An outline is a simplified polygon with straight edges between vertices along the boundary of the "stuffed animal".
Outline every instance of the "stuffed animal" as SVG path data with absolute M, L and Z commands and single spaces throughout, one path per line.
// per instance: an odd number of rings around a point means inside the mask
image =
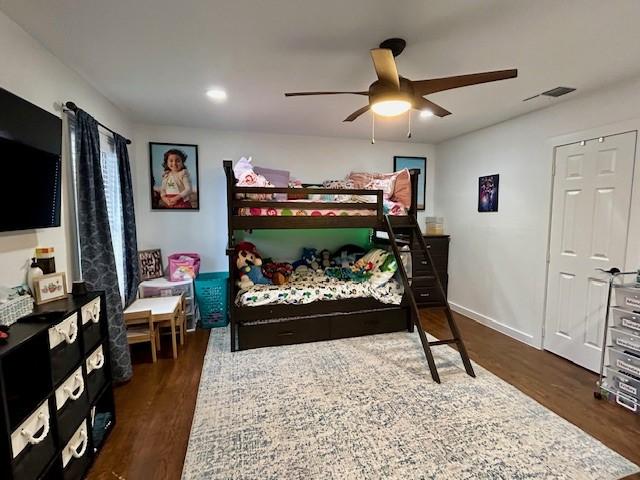
M 293 272 L 293 268 L 291 264 L 269 261 L 263 265 L 262 270 L 264 275 L 275 285 L 281 285 L 286 283 Z
M 349 244 L 343 246 L 336 251 L 333 257 L 334 265 L 344 268 L 348 268 L 352 267 L 357 260 L 364 255 L 365 251 L 361 247 L 354 245 Z
M 239 279 L 236 283 L 240 289 L 245 290 L 256 284 L 270 284 L 269 280 L 262 274 L 262 260 L 255 246 L 249 242 L 241 242 L 235 247 L 236 255 L 236 265 L 238 272 Z
M 331 267 L 335 265 L 335 261 L 331 258 L 331 252 L 325 249 L 319 252 L 321 268 L 325 269 Z
M 320 269 L 318 262 L 318 254 L 316 248 L 303 248 L 302 258 L 298 260 L 292 264 L 293 268 L 296 273 L 306 272 L 310 270 L 312 271 L 316 271 Z

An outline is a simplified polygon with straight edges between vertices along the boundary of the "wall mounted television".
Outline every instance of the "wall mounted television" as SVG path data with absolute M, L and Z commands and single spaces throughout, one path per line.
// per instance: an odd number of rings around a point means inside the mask
M 0 208 L 0 231 L 11 231 L 60 226 L 61 180 L 62 172 L 61 157 L 62 123 L 60 118 L 3 89 L 0 89 L 0 159 L 4 172 L 3 202 Z

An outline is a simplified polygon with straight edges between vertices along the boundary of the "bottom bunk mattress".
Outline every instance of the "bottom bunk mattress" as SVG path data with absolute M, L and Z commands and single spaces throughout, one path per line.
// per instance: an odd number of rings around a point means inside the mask
M 378 286 L 368 281 L 360 282 L 360 283 L 328 277 L 322 273 L 310 273 L 302 275 L 293 273 L 288 283 L 281 285 L 255 285 L 249 289 L 238 292 L 235 302 L 236 306 L 260 306 L 278 304 L 306 304 L 318 301 L 322 301 L 359 298 L 373 298 L 383 303 L 393 305 L 399 305 L 402 299 L 403 289 L 402 285 L 393 278 L 384 284 Z

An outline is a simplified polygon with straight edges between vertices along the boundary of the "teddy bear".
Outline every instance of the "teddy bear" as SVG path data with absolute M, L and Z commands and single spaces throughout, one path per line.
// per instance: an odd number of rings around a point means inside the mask
M 292 264 L 293 268 L 296 273 L 300 273 L 321 270 L 318 261 L 318 254 L 316 248 L 303 248 L 302 258 L 298 260 Z
M 245 290 L 256 284 L 270 284 L 269 280 L 262 274 L 262 260 L 255 246 L 249 242 L 241 242 L 235 247 L 236 255 L 236 265 L 238 272 L 239 279 L 236 283 L 240 289 Z
M 320 260 L 320 266 L 324 269 L 334 266 L 335 264 L 334 260 L 332 259 L 332 255 L 330 251 L 325 249 L 319 252 Z

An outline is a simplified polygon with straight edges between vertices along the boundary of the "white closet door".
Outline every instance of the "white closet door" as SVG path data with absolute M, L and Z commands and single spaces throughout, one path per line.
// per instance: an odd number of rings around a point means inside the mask
M 594 269 L 624 268 L 636 140 L 636 131 L 607 137 L 602 142 L 597 139 L 556 148 L 549 263 L 547 301 L 544 348 L 593 371 L 597 371 L 599 367 L 607 293 L 607 277 Z

